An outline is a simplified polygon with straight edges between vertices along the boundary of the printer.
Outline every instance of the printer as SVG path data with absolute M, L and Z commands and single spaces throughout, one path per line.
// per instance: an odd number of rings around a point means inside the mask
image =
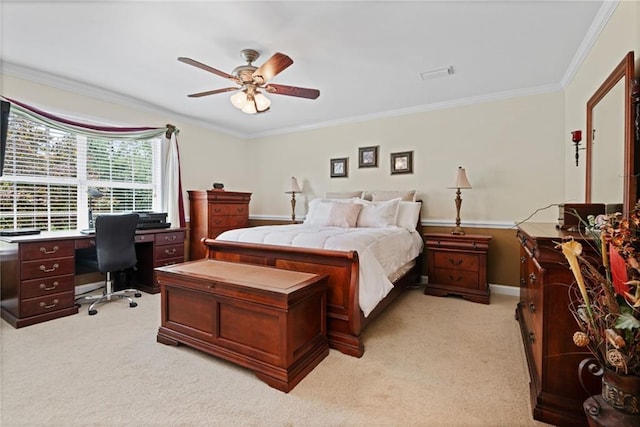
M 139 220 L 137 225 L 137 229 L 152 229 L 169 228 L 171 225 L 171 223 L 167 222 L 167 213 L 154 212 L 150 211 L 135 211 L 131 213 L 135 213 L 139 215 Z

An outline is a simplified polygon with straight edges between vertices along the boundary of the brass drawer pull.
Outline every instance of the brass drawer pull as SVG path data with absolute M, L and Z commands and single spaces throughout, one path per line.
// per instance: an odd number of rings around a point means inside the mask
M 462 259 L 456 260 L 450 258 L 449 261 L 449 263 L 455 266 L 458 266 L 462 264 L 463 262 L 463 260 Z
M 520 278 L 520 285 L 521 287 L 525 287 L 526 285 L 526 280 L 524 278 Z
M 40 289 L 48 291 L 48 290 L 52 290 L 58 287 L 59 283 L 56 281 L 54 281 L 51 287 L 47 287 L 44 283 L 42 283 L 39 285 Z
M 39 304 L 41 308 L 45 308 L 47 309 L 55 307 L 58 303 L 59 301 L 58 299 L 54 299 L 52 304 L 48 305 L 44 302 L 40 302 L 40 304 Z
M 535 274 L 531 273 L 529 276 L 530 282 L 532 284 L 535 282 L 536 278 Z
M 522 265 L 523 264 L 526 262 L 526 258 L 523 256 L 521 256 L 520 260 Z
M 477 249 L 477 245 L 476 242 L 472 242 L 472 245 L 474 249 Z
M 529 309 L 530 313 L 535 313 L 536 307 L 534 303 L 532 302 L 530 302 L 529 305 Z
M 164 250 L 165 254 L 170 255 L 172 255 L 176 253 L 176 249 L 174 248 L 170 250 L 166 249 Z
M 454 278 L 454 277 L 450 275 L 448 276 L 450 280 L 455 281 L 461 281 L 463 278 L 463 276 L 459 276 L 456 278 Z
M 44 265 L 40 265 L 39 268 L 41 271 L 46 272 L 52 272 L 59 268 L 59 264 L 55 263 L 56 264 L 53 264 L 51 269 L 47 269 Z
M 175 241 L 177 237 L 176 235 L 171 235 L 173 236 L 165 236 L 165 241 Z
M 535 341 L 535 334 L 533 332 L 529 332 L 528 337 L 529 343 L 534 343 Z
M 54 246 L 51 251 L 48 251 L 45 247 L 41 247 L 39 248 L 42 253 L 47 254 L 51 254 L 56 253 L 59 249 L 59 247 L 58 246 Z

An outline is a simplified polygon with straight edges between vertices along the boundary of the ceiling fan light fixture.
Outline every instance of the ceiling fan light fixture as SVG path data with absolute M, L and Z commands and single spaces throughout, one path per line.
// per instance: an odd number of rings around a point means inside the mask
M 230 100 L 233 106 L 239 109 L 243 108 L 247 102 L 247 96 L 245 91 L 238 91 L 238 92 L 230 97 Z
M 260 92 L 257 92 L 255 96 L 254 97 L 255 102 L 257 111 L 261 112 L 266 110 L 270 107 L 271 103 L 271 101 L 265 96 Z

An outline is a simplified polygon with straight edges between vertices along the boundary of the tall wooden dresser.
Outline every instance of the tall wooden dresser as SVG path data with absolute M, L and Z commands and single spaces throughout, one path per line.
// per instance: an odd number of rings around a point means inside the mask
M 192 260 L 204 258 L 206 254 L 206 248 L 201 242 L 202 237 L 214 238 L 224 231 L 238 228 L 249 227 L 249 204 L 252 193 L 226 191 L 210 189 L 212 190 L 194 190 L 188 191 L 190 203 L 190 219 L 189 228 L 190 232 L 189 253 L 189 259 Z
M 601 390 L 600 379 L 588 374 L 582 376 L 589 391 L 584 390 L 580 383 L 578 369 L 580 362 L 591 355 L 573 344 L 572 336 L 578 327 L 568 308 L 568 285 L 573 282 L 573 276 L 560 250 L 554 247 L 565 238 L 573 237 L 582 243 L 586 251 L 589 247 L 584 237 L 579 234 L 560 230 L 553 223 L 523 223 L 518 226 L 517 234 L 520 244 L 520 299 L 516 309 L 516 318 L 519 322 L 530 376 L 530 397 L 534 419 L 558 426 L 585 426 L 587 423 L 582 404 L 589 396 L 599 394 Z

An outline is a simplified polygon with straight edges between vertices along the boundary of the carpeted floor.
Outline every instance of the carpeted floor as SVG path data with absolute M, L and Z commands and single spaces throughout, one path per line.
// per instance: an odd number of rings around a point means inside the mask
M 544 424 L 533 421 L 529 404 L 527 371 L 518 327 L 514 314 L 517 298 L 494 293 L 490 305 L 476 304 L 454 297 L 441 298 L 426 296 L 419 290 L 409 290 L 368 328 L 365 334 L 365 355 L 360 359 L 347 356 L 335 350 L 288 394 L 272 389 L 247 370 L 189 348 L 168 346 L 155 342 L 160 319 L 160 295 L 143 294 L 138 307 L 130 310 L 126 301 L 100 306 L 97 316 L 87 316 L 85 305 L 79 314 L 19 329 L 0 320 L 0 425 L 5 426 L 339 426 L 535 426 Z

